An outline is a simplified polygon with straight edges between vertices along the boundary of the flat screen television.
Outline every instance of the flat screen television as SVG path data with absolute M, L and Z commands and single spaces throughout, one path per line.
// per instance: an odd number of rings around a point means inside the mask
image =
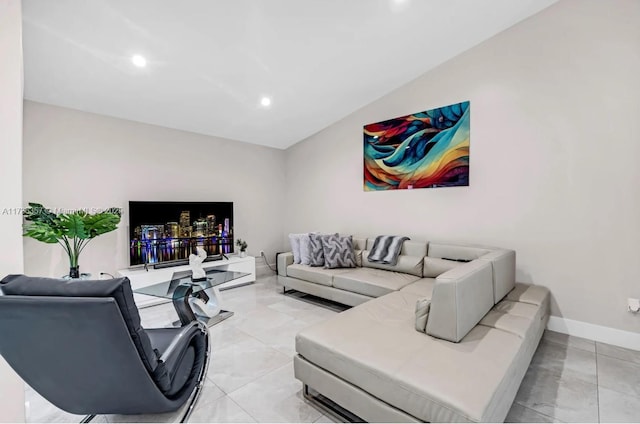
M 157 264 L 186 263 L 190 254 L 195 252 L 195 248 L 200 246 L 211 256 L 234 252 L 233 211 L 233 202 L 177 202 L 155 201 L 129 201 L 130 265 Z

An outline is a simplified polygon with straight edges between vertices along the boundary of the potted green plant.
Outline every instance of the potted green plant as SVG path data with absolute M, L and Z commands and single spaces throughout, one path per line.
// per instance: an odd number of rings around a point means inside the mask
M 24 235 L 45 243 L 53 244 L 58 243 L 63 247 L 69 258 L 70 271 L 68 276 L 75 279 L 80 277 L 78 261 L 80 254 L 89 242 L 98 236 L 115 230 L 121 219 L 121 210 L 117 208 L 112 208 L 92 214 L 88 213 L 84 210 L 78 210 L 67 213 L 56 214 L 39 203 L 29 203 L 29 208 L 25 209 L 24 216 L 26 222 L 24 228 Z
M 236 245 L 240 248 L 240 257 L 244 257 L 246 256 L 247 242 L 242 240 L 243 239 L 239 239 L 236 241 Z

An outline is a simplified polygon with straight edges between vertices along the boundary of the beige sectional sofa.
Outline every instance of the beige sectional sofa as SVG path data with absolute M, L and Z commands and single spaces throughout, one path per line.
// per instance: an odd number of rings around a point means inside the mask
M 285 289 L 289 288 L 319 296 L 355 307 L 300 332 L 296 338 L 295 376 L 304 383 L 305 392 L 319 393 L 314 399 L 327 406 L 337 404 L 336 410 L 344 409 L 369 422 L 425 421 L 430 422 L 497 422 L 504 421 L 545 328 L 549 312 L 549 292 L 543 287 L 515 283 L 515 251 L 489 247 L 405 241 L 396 267 L 366 261 L 373 239 L 353 239 L 359 265 L 355 268 L 330 270 L 294 264 L 290 254 L 280 254 L 278 260 L 279 280 Z M 431 300 L 425 332 L 416 331 L 415 309 L 417 300 Z

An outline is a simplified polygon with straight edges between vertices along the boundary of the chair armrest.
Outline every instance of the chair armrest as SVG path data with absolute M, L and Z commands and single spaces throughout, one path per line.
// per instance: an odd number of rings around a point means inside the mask
M 294 260 L 292 252 L 286 252 L 284 253 L 280 253 L 277 258 L 278 272 L 279 276 L 287 276 L 287 267 L 292 264 L 293 264 Z
M 206 333 L 206 329 L 203 323 L 196 320 L 182 327 L 181 327 L 180 331 L 173 339 L 167 348 L 162 353 L 160 360 L 166 363 L 171 361 L 173 356 L 184 348 L 184 342 L 189 339 L 194 332 L 201 331 Z

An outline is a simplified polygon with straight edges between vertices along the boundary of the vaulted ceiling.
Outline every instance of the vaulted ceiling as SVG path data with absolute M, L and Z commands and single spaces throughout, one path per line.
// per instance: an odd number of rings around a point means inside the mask
M 550 5 L 557 0 L 91 0 L 23 0 L 23 35 L 25 70 L 25 98 L 32 100 L 135 121 L 279 148 L 286 148 L 326 127 L 440 64 Z M 145 67 L 136 66 L 131 59 L 140 55 L 147 62 Z M 267 106 L 261 104 L 265 96 L 272 102 Z

